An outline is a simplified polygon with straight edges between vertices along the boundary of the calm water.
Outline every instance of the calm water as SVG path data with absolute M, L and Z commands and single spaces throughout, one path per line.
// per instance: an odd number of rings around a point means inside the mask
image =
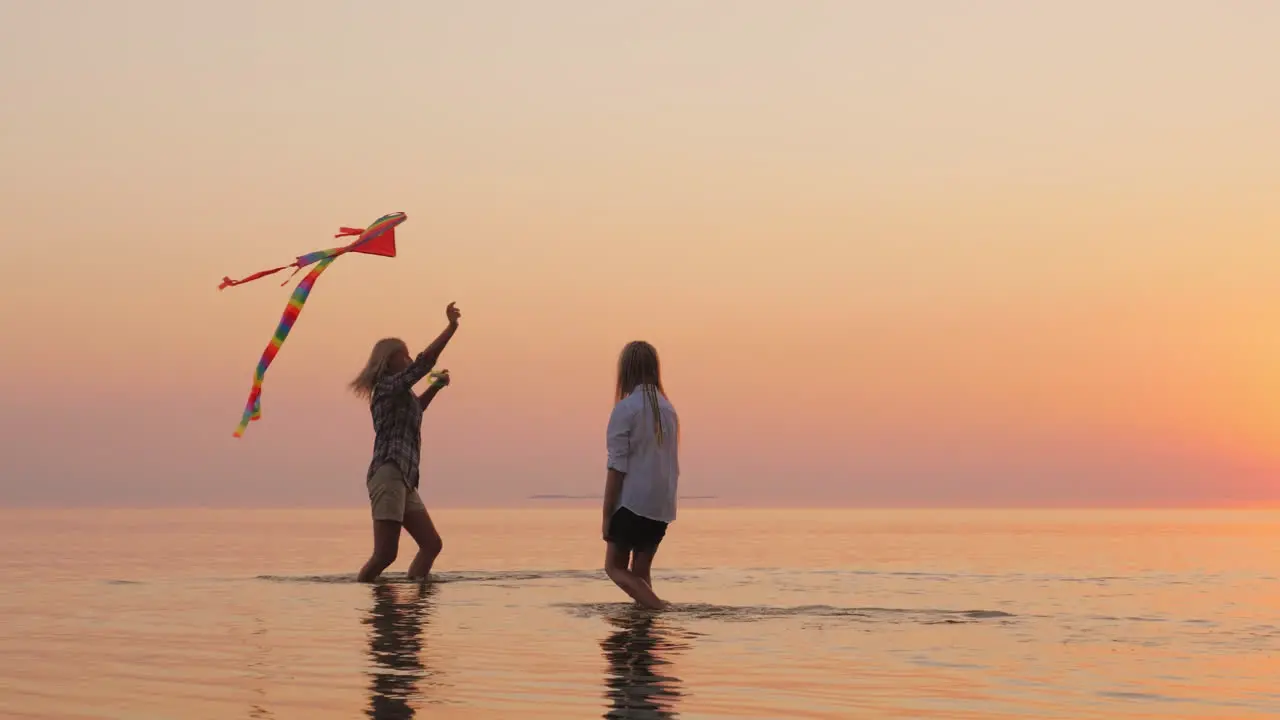
M 445 542 L 440 581 L 424 587 L 402 581 L 410 540 L 386 584 L 370 588 L 351 581 L 370 542 L 365 510 L 343 511 L 150 511 L 0 512 L 0 717 L 9 718 L 557 718 L 1253 718 L 1280 715 L 1280 515 L 1243 512 L 1091 512 L 685 511 L 659 555 L 655 585 L 677 608 L 657 615 L 634 611 L 597 569 L 603 554 L 596 510 L 437 511 Z

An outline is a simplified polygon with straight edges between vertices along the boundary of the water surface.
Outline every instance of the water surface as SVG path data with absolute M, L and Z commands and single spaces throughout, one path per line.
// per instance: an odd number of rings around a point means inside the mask
M 671 530 L 656 563 L 655 586 L 675 607 L 657 615 L 632 608 L 603 576 L 598 510 L 439 511 L 434 514 L 447 544 L 436 582 L 423 585 L 404 580 L 411 540 L 383 585 L 357 585 L 353 574 L 367 555 L 370 531 L 364 510 L 337 511 L 2 511 L 0 522 L 0 718 L 595 718 L 1262 718 L 1280 714 L 1280 585 L 1273 566 L 1280 556 L 1280 515 L 1256 512 L 685 511 Z

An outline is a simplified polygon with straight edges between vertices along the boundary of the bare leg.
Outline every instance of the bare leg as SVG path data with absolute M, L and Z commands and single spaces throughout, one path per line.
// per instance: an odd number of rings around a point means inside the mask
M 425 510 L 408 510 L 404 519 L 404 527 L 417 543 L 419 549 L 407 572 L 408 577 L 415 579 L 426 579 L 430 573 L 433 563 L 442 550 L 442 540 L 429 515 Z
M 627 568 L 630 553 L 610 542 L 607 547 L 605 567 L 607 575 L 621 589 L 642 606 L 652 609 L 661 609 L 666 605 L 656 595 L 647 583 Z
M 389 566 L 395 561 L 398 553 L 398 545 L 401 526 L 399 522 L 388 520 L 374 520 L 374 548 L 371 557 L 360 571 L 357 578 L 358 582 L 372 582 Z
M 651 566 L 655 556 L 655 553 L 649 553 L 636 551 L 632 554 L 631 567 L 631 572 L 642 580 L 651 588 L 654 586 L 651 578 Z

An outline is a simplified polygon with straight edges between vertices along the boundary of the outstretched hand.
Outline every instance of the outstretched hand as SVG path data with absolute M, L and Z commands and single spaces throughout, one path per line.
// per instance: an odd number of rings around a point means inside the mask
M 444 369 L 437 373 L 433 376 L 431 384 L 442 388 L 447 386 L 450 384 L 451 380 L 448 369 Z
M 461 315 L 460 311 L 456 306 L 456 302 L 450 302 L 446 309 L 446 316 L 450 324 L 456 326 Z

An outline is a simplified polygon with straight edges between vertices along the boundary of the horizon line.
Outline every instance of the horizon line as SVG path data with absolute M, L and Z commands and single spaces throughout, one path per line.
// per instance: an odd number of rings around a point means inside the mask
M 1093 505 L 815 505 L 775 505 L 727 504 L 719 506 L 689 508 L 696 511 L 737 510 L 820 511 L 1018 511 L 1174 511 L 1200 510 L 1211 511 L 1280 511 L 1280 500 L 1266 503 L 1247 504 Z M 141 505 L 0 505 L 0 512 L 43 511 L 160 511 L 183 510 L 226 511 L 368 511 L 367 504 L 335 505 L 248 505 L 238 504 L 216 505 L 185 504 Z M 489 505 L 451 504 L 436 504 L 433 509 L 468 511 L 510 511 L 517 510 L 542 511 L 554 509 L 583 510 L 594 509 L 581 507 L 582 502 L 600 499 L 592 496 L 530 496 L 527 504 Z M 559 509 L 538 501 L 544 500 L 561 500 L 572 501 Z M 719 499 L 714 496 L 691 496 L 683 499 L 694 500 Z
M 577 495 L 549 493 L 526 496 L 525 500 L 601 500 L 600 495 Z M 690 495 L 688 496 L 678 496 L 678 500 L 696 500 L 719 499 L 719 496 L 711 495 Z

